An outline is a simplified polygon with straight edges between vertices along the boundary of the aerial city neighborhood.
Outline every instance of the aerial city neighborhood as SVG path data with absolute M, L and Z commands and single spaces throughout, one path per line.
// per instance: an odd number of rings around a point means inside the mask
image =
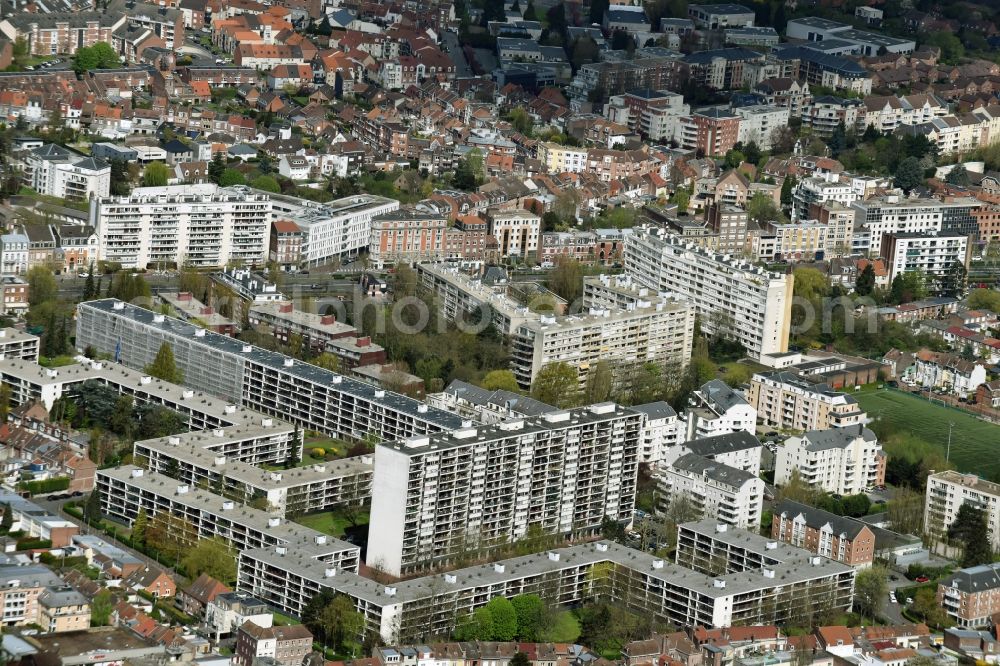
M 1 0 L 0 30 L 0 663 L 30 666 L 832 666 L 946 666 L 1000 663 L 1000 9 L 985 0 L 759 0 L 722 4 L 654 0 Z

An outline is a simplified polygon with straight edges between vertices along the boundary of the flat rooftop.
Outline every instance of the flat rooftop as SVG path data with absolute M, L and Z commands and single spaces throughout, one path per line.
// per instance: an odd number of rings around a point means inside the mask
M 249 363 L 254 363 L 275 369 L 299 379 L 376 404 L 445 430 L 459 428 L 468 423 L 457 415 L 432 407 L 400 394 L 379 389 L 367 383 L 292 358 L 282 354 L 244 343 L 231 337 L 204 330 L 175 318 L 162 316 L 145 309 L 113 299 L 104 299 L 80 304 L 79 309 L 89 308 L 109 316 L 120 317 L 162 331 L 167 335 L 176 336 L 205 347 L 208 353 L 220 353 L 242 358 Z
M 322 556 L 346 551 L 359 550 L 357 546 L 299 524 L 272 515 L 267 512 L 243 505 L 218 495 L 194 488 L 175 479 L 131 465 L 98 471 L 98 477 L 106 477 L 140 490 L 148 496 L 163 498 L 197 510 L 203 515 L 210 515 L 217 519 L 221 518 L 268 536 L 293 549 L 304 549 L 315 557 L 318 552 Z
M 635 415 L 633 411 L 610 402 L 596 404 L 583 408 L 550 412 L 534 417 L 511 419 L 495 425 L 463 428 L 424 436 L 410 437 L 397 442 L 383 443 L 378 446 L 386 447 L 412 455 L 417 455 L 472 445 L 486 441 L 494 441 L 594 423 Z

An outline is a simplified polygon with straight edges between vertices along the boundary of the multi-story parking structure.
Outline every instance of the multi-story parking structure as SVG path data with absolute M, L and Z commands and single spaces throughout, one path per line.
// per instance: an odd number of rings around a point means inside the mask
M 673 625 L 714 627 L 779 623 L 803 617 L 811 609 L 820 607 L 847 610 L 853 601 L 854 568 L 762 536 L 709 521 L 680 525 L 679 533 L 686 560 L 700 565 L 698 569 L 670 563 L 649 553 L 602 541 L 579 545 L 384 585 L 319 562 L 305 553 L 267 548 L 245 551 L 240 555 L 238 588 L 289 614 L 300 615 L 308 601 L 318 592 L 326 590 L 347 595 L 365 617 L 369 631 L 377 632 L 387 641 L 416 642 L 450 634 L 457 623 L 496 596 L 536 593 L 555 605 L 568 605 L 599 596 Z M 709 573 L 703 562 L 717 565 L 717 573 Z
M 131 526 L 141 510 L 152 519 L 162 513 L 182 519 L 189 530 L 178 528 L 175 535 L 178 539 L 191 541 L 190 546 L 202 538 L 219 538 L 238 551 L 260 548 L 303 550 L 319 561 L 345 570 L 356 571 L 359 565 L 360 549 L 356 546 L 254 508 L 241 505 L 220 495 L 196 489 L 175 479 L 129 465 L 98 471 L 96 489 L 100 496 L 102 514 L 108 518 Z
M 255 466 L 253 459 L 241 454 L 248 449 L 247 443 L 262 440 L 247 430 L 264 430 L 258 427 L 196 432 L 135 442 L 133 459 L 137 464 L 195 487 L 206 487 L 217 493 L 245 504 L 260 504 L 273 513 L 284 517 L 331 509 L 348 505 L 362 505 L 370 501 L 373 466 L 373 456 L 360 456 L 289 469 L 274 471 Z M 225 453 L 226 449 L 235 450 L 231 456 Z
M 546 534 L 578 535 L 596 533 L 605 517 L 622 522 L 630 522 L 634 507 L 641 415 L 608 402 L 577 410 L 552 412 L 534 418 L 510 420 L 487 428 L 467 428 L 380 445 L 376 448 L 372 498 L 371 524 L 379 526 L 371 531 L 366 562 L 395 575 L 457 560 L 463 553 L 523 539 L 533 527 Z
M 709 333 L 728 335 L 739 341 L 751 357 L 788 351 L 794 276 L 765 271 L 749 262 L 707 251 L 659 229 L 639 227 L 626 237 L 624 259 L 626 271 L 636 283 L 690 301 L 702 319 L 702 329 Z
M 170 345 L 185 385 L 319 432 L 353 441 L 373 434 L 384 441 L 460 428 L 469 423 L 456 415 L 430 407 L 417 401 L 277 353 L 273 352 L 113 299 L 106 299 L 79 304 L 77 312 L 77 346 L 91 345 L 100 352 L 114 355 L 129 367 L 142 368 L 152 363 L 163 342 Z

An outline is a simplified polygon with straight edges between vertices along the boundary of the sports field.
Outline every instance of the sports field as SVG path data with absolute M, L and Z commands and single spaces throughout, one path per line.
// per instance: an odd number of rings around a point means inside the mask
M 1000 469 L 1000 426 L 988 423 L 959 410 L 936 403 L 929 403 L 926 399 L 896 390 L 861 391 L 853 395 L 872 419 L 878 418 L 891 424 L 894 431 L 908 433 L 940 448 L 943 455 L 947 445 L 949 423 L 955 423 L 952 433 L 951 461 L 960 471 L 973 472 L 987 478 Z

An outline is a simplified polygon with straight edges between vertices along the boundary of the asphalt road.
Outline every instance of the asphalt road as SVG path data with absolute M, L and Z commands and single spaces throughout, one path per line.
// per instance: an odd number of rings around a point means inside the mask
M 472 78 L 474 74 L 465 57 L 460 44 L 457 34 L 449 31 L 444 31 L 443 40 L 448 54 L 456 66 L 456 78 Z

